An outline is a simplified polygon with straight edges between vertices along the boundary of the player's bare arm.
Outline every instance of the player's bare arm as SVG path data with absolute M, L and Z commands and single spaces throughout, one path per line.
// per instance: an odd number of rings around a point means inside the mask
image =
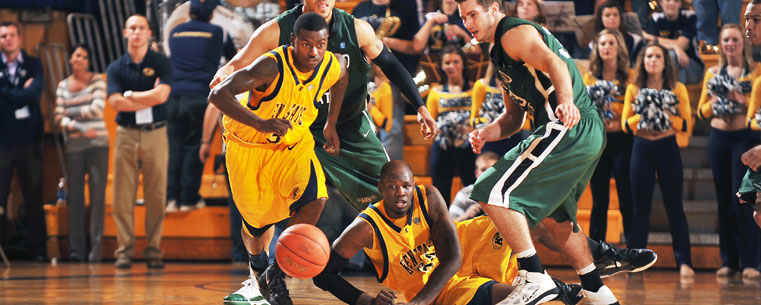
M 336 123 L 338 119 L 343 100 L 348 83 L 348 77 L 347 64 L 343 56 L 337 56 L 338 61 L 341 68 L 341 72 L 340 77 L 337 83 L 333 85 L 330 89 L 331 102 L 329 103 L 328 118 L 323 131 L 326 141 L 323 147 L 330 155 L 338 155 L 340 148 L 340 140 L 336 131 Z
M 556 93 L 558 105 L 555 113 L 567 128 L 571 128 L 577 124 L 580 118 L 579 110 L 574 103 L 571 82 L 571 78 L 566 63 L 547 46 L 542 39 L 540 34 L 537 29 L 529 25 L 522 25 L 510 30 L 503 35 L 500 41 L 504 49 L 510 57 L 520 60 L 537 69 L 548 74 Z M 520 40 L 521 44 L 513 43 Z
M 339 275 L 338 274 L 349 259 L 355 255 L 363 248 L 372 248 L 373 244 L 373 231 L 370 225 L 362 219 L 356 218 L 333 243 L 330 259 L 324 271 L 313 279 L 315 285 L 327 291 L 348 304 L 382 304 L 393 305 L 396 296 L 393 292 L 386 290 L 380 291 L 376 297 L 374 297 L 358 289 Z
M 275 60 L 266 56 L 262 56 L 253 63 L 245 68 L 235 72 L 210 91 L 209 102 L 213 104 L 223 113 L 233 119 L 264 133 L 274 133 L 275 135 L 282 136 L 286 133 L 288 129 L 292 129 L 291 121 L 275 118 L 265 119 L 261 118 L 240 104 L 235 97 L 238 94 L 245 92 L 254 88 L 258 90 L 265 90 L 275 79 L 279 72 L 277 64 Z
M 443 198 L 437 189 L 429 185 L 425 185 L 428 203 L 428 207 L 432 222 L 430 235 L 432 239 L 438 260 L 439 264 L 431 273 L 428 281 L 419 292 L 408 304 L 431 304 L 440 293 L 446 284 L 456 273 L 460 268 L 462 264 L 462 252 L 454 223 L 449 214 Z
M 249 65 L 257 58 L 263 54 L 277 47 L 279 42 L 280 28 L 277 19 L 272 19 L 259 27 L 250 38 L 246 45 L 226 64 L 217 71 L 209 86 L 212 90 L 218 84 L 232 74 L 232 73 Z
M 487 142 L 491 142 L 506 138 L 520 131 L 524 123 L 526 115 L 524 110 L 514 102 L 507 92 L 503 89 L 502 95 L 505 107 L 505 111 L 496 119 L 485 127 L 472 131 L 469 136 L 469 141 L 475 154 L 480 154 L 482 148 Z
M 437 134 L 438 130 L 435 121 L 427 109 L 418 92 L 414 82 L 409 74 L 401 65 L 388 49 L 384 52 L 384 46 L 381 40 L 376 37 L 375 33 L 370 24 L 360 19 L 355 18 L 355 30 L 357 34 L 358 43 L 366 57 L 374 62 L 383 72 L 389 79 L 393 85 L 397 87 L 412 105 L 415 106 L 418 114 L 417 120 L 421 127 L 421 133 L 427 139 L 431 139 Z

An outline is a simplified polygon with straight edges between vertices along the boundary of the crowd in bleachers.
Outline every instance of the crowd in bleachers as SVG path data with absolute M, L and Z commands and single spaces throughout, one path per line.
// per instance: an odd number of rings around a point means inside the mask
M 584 80 L 606 123 L 607 145 L 590 183 L 593 203 L 589 236 L 604 242 L 612 176 L 615 180 L 627 248 L 646 248 L 655 181 L 662 187 L 676 261 L 683 276 L 692 276 L 689 231 L 682 198 L 683 170 L 679 149 L 687 145 L 696 117 L 711 124 L 707 150 L 716 189 L 722 266 L 716 274 L 723 277 L 738 269 L 747 278 L 759 279 L 759 229 L 753 221 L 753 207 L 740 204 L 735 194 L 746 169 L 739 156 L 760 140 L 759 65 L 752 60 L 751 48 L 740 21 L 742 1 L 664 0 L 656 1 L 603 1 L 575 1 L 576 15 L 593 14 L 593 38 L 587 46 L 578 32 L 553 31 L 571 54 L 589 65 Z M 107 95 L 113 108 L 120 112 L 114 151 L 120 162 L 114 162 L 114 185 L 130 178 L 122 187 L 115 187 L 115 215 L 121 215 L 117 266 L 128 267 L 135 248 L 131 215 L 138 168 L 142 168 L 146 183 L 146 203 L 156 215 L 147 227 L 149 247 L 146 251 L 149 267 L 163 267 L 159 245 L 164 210 L 187 212 L 204 205 L 198 193 L 204 157 L 211 139 L 202 137 L 201 129 L 210 82 L 229 39 L 209 22 L 209 8 L 196 8 L 194 18 L 171 33 L 171 59 L 149 50 L 143 62 L 130 53 L 111 64 L 107 80 L 88 69 L 90 49 L 86 43 L 73 46 L 69 62 L 73 73 L 58 86 L 54 121 L 64 132 L 68 191 L 70 259 L 78 261 L 100 261 L 108 161 L 108 139 L 103 118 Z M 411 75 L 418 75 L 421 60 L 437 64 L 420 84 L 428 108 L 440 130 L 430 149 L 430 177 L 449 205 L 452 216 L 463 220 L 483 212 L 463 195 L 450 195 L 452 180 L 457 175 L 463 185 L 471 185 L 487 163 L 521 142 L 521 134 L 488 145 L 480 156 L 473 152 L 468 141 L 469 132 L 494 120 L 504 111 L 500 87 L 491 68 L 482 73 L 469 70 L 473 60 L 488 61 L 489 44 L 476 44 L 460 18 L 455 0 L 400 1 L 392 0 L 367 0 L 358 3 L 352 14 L 370 23 Z M 5 207 L 13 168 L 19 169 L 24 198 L 28 228 L 45 228 L 41 208 L 41 123 L 39 105 L 41 70 L 36 72 L 35 61 L 18 48 L 18 24 L 0 23 L 0 69 L 0 209 Z M 369 110 L 391 159 L 403 159 L 405 99 L 375 68 Z M 542 0 L 519 0 L 505 3 L 508 14 L 554 29 L 557 22 L 573 22 L 574 16 L 548 16 Z M 707 68 L 701 58 L 699 40 L 718 47 L 719 65 Z M 697 108 L 691 107 L 686 85 L 702 82 L 702 93 Z M 85 230 L 84 176 L 89 176 L 90 228 Z M 151 29 L 126 24 L 125 37 L 130 45 L 143 37 L 127 35 Z M 35 258 L 44 257 L 44 240 L 28 240 Z M 0 243 L 6 243 L 5 223 L 0 220 Z M 209 44 L 198 42 L 201 35 L 184 33 L 208 33 Z M 724 25 L 716 32 L 718 10 Z M 630 6 L 639 18 L 626 18 Z M 158 130 L 162 139 L 146 138 Z M 526 118 L 525 130 L 531 130 L 531 118 Z

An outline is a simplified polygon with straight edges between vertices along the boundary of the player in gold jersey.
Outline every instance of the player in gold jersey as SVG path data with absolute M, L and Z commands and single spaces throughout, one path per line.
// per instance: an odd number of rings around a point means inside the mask
M 517 274 L 517 263 L 509 248 L 490 220 L 484 216 L 455 224 L 450 217 L 439 191 L 431 185 L 415 185 L 411 168 L 403 161 L 391 161 L 383 166 L 379 190 L 383 196 L 383 200 L 366 208 L 333 244 L 329 263 L 321 274 L 314 278 L 315 284 L 349 304 L 436 304 L 447 305 L 494 304 L 508 295 L 514 288 L 509 284 Z M 395 293 L 384 290 L 374 297 L 357 289 L 338 275 L 344 264 L 360 250 L 364 250 L 374 267 L 379 282 L 392 289 L 402 292 L 409 303 L 395 302 Z M 581 289 L 578 285 L 572 287 L 556 280 L 560 293 L 560 300 L 568 304 L 575 304 L 580 298 L 576 296 Z
M 317 116 L 319 100 L 329 88 L 338 101 L 342 100 L 347 84 L 345 65 L 342 59 L 327 51 L 328 27 L 323 18 L 311 12 L 299 17 L 295 23 L 290 45 L 279 47 L 261 56 L 249 66 L 236 72 L 211 91 L 209 101 L 225 114 L 224 119 L 227 167 L 234 201 L 243 218 L 242 237 L 251 258 L 251 274 L 241 289 L 225 298 L 225 304 L 292 304 L 284 279 L 284 274 L 276 264 L 268 267 L 268 259 L 264 247 L 271 241 L 273 224 L 290 217 L 289 225 L 300 223 L 316 224 L 327 199 L 324 174 L 314 151 L 315 143 L 309 129 Z M 334 127 L 341 105 L 334 102 L 329 105 L 328 121 L 324 131 L 326 137 L 325 150 L 334 154 L 338 153 L 340 143 Z M 239 101 L 234 97 L 242 92 L 245 96 Z

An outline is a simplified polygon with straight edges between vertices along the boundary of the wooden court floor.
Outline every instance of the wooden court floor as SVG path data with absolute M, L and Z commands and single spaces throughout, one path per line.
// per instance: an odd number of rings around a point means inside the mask
M 88 264 L 60 263 L 56 265 L 48 264 L 15 262 L 10 269 L 0 265 L 0 304 L 220 304 L 225 295 L 238 289 L 247 275 L 246 266 L 220 263 L 182 263 L 168 262 L 164 271 L 148 271 L 142 262 L 134 262 L 131 270 L 116 270 L 112 263 Z M 724 282 L 717 280 L 712 271 L 698 271 L 694 280 L 687 282 L 680 281 L 678 273 L 673 270 L 651 270 L 639 275 L 619 275 L 606 279 L 605 283 L 611 288 L 622 304 L 761 304 L 761 281 L 744 281 L 738 276 Z M 331 295 L 315 287 L 310 280 L 289 279 L 288 284 L 295 304 L 342 304 Z M 359 288 L 374 294 L 382 287 L 370 276 L 355 276 L 348 279 Z M 548 270 L 552 275 L 567 281 L 579 281 L 573 270 L 552 268 Z

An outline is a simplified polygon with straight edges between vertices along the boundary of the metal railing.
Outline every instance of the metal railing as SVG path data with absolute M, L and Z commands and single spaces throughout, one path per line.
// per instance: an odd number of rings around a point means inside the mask
M 96 19 L 91 14 L 72 13 L 67 15 L 67 24 L 69 35 L 70 44 L 74 45 L 82 42 L 88 44 L 91 48 L 90 61 L 94 72 L 101 73 L 105 72 L 109 63 L 119 56 L 112 57 L 104 53 L 102 40 Z
M 101 16 L 102 25 L 106 46 L 108 62 L 111 62 L 124 54 L 127 48 L 126 41 L 123 37 L 122 33 L 127 18 L 136 13 L 134 1 L 130 0 L 99 0 L 99 5 Z

